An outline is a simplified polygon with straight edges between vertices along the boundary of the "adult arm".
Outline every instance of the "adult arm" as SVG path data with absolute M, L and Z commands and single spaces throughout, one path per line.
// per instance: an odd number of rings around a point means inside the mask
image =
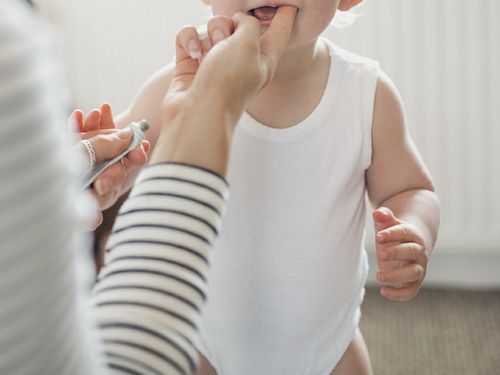
M 197 332 L 200 305 L 202 304 L 207 264 L 203 261 L 208 256 L 228 191 L 222 177 L 228 159 L 210 156 L 213 148 L 197 150 L 204 138 L 197 135 L 181 137 L 184 147 L 173 153 L 167 142 L 158 147 L 154 156 L 156 164 L 145 169 L 128 205 L 124 207 L 112 240 L 107 264 L 91 297 L 101 345 L 92 340 L 83 303 L 82 280 L 77 280 L 75 270 L 90 269 L 87 263 L 75 260 L 83 254 L 84 245 L 77 229 L 81 227 L 77 213 L 85 206 L 77 180 L 70 172 L 69 150 L 63 146 L 57 124 L 64 124 L 61 109 L 64 105 L 57 99 L 60 89 L 58 74 L 50 75 L 55 62 L 47 52 L 51 48 L 26 9 L 13 0 L 0 3 L 0 238 L 3 240 L 0 254 L 0 374 L 98 374 L 105 366 L 110 373 L 189 374 L 196 360 L 194 344 L 198 336 Z M 249 51 L 254 60 L 241 60 L 249 65 L 258 64 L 253 80 L 234 81 L 235 86 L 225 86 L 223 99 L 237 98 L 236 102 L 227 101 L 228 116 L 215 115 L 225 107 L 202 107 L 214 113 L 213 119 L 224 118 L 220 126 L 226 130 L 235 124 L 245 100 L 270 78 L 272 62 L 263 63 L 256 20 L 242 22 L 240 36 L 225 48 L 237 48 L 238 41 L 253 40 L 255 48 Z M 220 64 L 216 60 L 225 57 L 224 47 L 207 60 L 207 67 L 199 80 L 183 81 L 185 90 L 178 90 L 164 105 L 172 105 L 180 111 L 166 122 L 162 131 L 174 136 L 198 133 L 200 116 L 189 117 L 194 102 L 204 101 L 199 95 L 210 78 L 209 60 L 215 67 Z M 174 99 L 183 96 L 190 87 L 199 87 L 187 95 L 195 100 L 179 101 Z M 149 247 L 141 240 L 162 237 Z M 102 348 L 100 361 L 96 350 Z M 229 140 L 222 132 L 220 140 Z M 130 285 L 138 288 L 130 293 Z
M 170 89 L 162 105 L 164 116 L 160 136 L 151 159 L 153 164 L 142 171 L 129 198 L 122 207 L 109 242 L 106 263 L 95 289 L 93 298 L 101 338 L 104 343 L 108 362 L 113 368 L 142 373 L 189 373 L 194 371 L 198 359 L 196 345 L 200 312 L 205 296 L 208 262 L 227 194 L 227 185 L 224 180 L 233 129 L 243 110 L 246 100 L 263 87 L 272 74 L 275 64 L 287 43 L 295 10 L 288 12 L 284 11 L 275 26 L 274 45 L 268 45 L 260 41 L 260 25 L 255 19 L 240 15 L 235 20 L 237 29 L 234 35 L 214 48 L 201 65 L 189 57 L 183 42 L 191 37 L 189 29 L 179 33 L 176 68 Z M 246 66 L 250 76 L 236 75 L 231 78 L 232 85 L 226 85 L 228 69 L 220 69 L 221 61 L 229 61 L 233 67 Z M 232 31 L 232 22 L 220 20 L 209 24 L 209 30 L 220 27 L 227 37 Z M 283 24 L 291 24 L 282 30 Z

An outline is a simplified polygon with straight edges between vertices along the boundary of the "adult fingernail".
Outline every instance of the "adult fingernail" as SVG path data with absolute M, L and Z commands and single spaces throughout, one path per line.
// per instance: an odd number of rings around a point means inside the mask
M 109 192 L 112 186 L 112 182 L 111 179 L 107 178 L 97 180 L 94 184 L 94 187 L 96 191 L 99 196 L 103 196 Z
M 212 34 L 212 41 L 216 44 L 225 39 L 225 36 L 223 32 L 219 30 L 215 30 Z
M 130 137 L 132 133 L 131 129 L 129 128 L 126 128 L 119 130 L 116 134 L 117 137 L 121 139 L 126 139 Z
M 188 50 L 189 54 L 192 59 L 198 59 L 202 57 L 202 53 L 198 44 L 193 38 L 188 44 Z

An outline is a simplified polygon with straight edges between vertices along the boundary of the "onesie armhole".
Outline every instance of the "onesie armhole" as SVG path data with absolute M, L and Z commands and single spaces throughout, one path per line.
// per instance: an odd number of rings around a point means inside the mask
M 370 61 L 367 67 L 367 77 L 365 81 L 364 88 L 362 91 L 363 95 L 362 104 L 363 118 L 362 116 L 363 136 L 363 150 L 362 161 L 364 169 L 368 169 L 372 161 L 372 129 L 375 106 L 375 100 L 377 85 L 380 69 L 378 62 L 374 61 Z

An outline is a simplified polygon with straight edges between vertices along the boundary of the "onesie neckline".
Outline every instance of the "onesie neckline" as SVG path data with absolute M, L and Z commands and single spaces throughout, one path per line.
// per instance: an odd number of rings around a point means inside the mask
M 251 114 L 244 110 L 244 112 L 239 126 L 260 139 L 271 142 L 290 142 L 302 137 L 313 130 L 321 124 L 330 111 L 337 91 L 339 76 L 336 62 L 339 62 L 335 57 L 332 44 L 323 38 L 321 40 L 326 44 L 330 59 L 330 69 L 325 89 L 319 103 L 313 111 L 307 118 L 300 122 L 287 128 L 274 128 L 263 124 L 254 118 Z

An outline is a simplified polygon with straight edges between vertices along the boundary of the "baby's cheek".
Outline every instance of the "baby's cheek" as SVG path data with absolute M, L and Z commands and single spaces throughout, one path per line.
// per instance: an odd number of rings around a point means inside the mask
M 220 15 L 228 17 L 231 17 L 238 12 L 246 10 L 243 2 L 238 0 L 212 0 L 212 11 L 214 15 Z

